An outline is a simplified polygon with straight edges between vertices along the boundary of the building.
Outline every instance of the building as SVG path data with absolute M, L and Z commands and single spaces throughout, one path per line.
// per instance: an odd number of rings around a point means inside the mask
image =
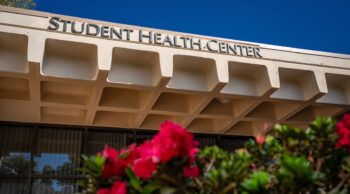
M 97 153 L 106 143 L 119 148 L 131 143 L 149 138 L 163 120 L 172 120 L 181 124 L 189 130 L 197 134 L 197 138 L 204 145 L 217 144 L 227 149 L 233 149 L 241 146 L 245 139 L 264 128 L 268 128 L 277 123 L 287 123 L 302 127 L 317 116 L 338 116 L 350 110 L 350 55 L 345 55 L 283 47 L 139 27 L 70 17 L 40 12 L 4 7 L 0 8 L 0 193 L 72 193 L 77 189 L 76 182 L 80 178 L 75 169 L 81 165 L 80 154 Z

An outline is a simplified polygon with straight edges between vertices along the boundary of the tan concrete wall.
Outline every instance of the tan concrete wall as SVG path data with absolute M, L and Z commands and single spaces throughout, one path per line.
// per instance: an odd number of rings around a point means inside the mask
M 149 44 L 140 43 L 135 41 L 121 41 L 49 30 L 48 26 L 50 17 L 58 15 L 4 7 L 0 7 L 0 120 L 42 123 L 72 124 L 77 125 L 156 129 L 161 121 L 169 118 L 196 132 L 251 135 L 254 131 L 281 121 L 302 126 L 316 116 L 336 116 L 350 109 L 350 56 L 346 55 L 282 47 L 173 32 L 62 16 L 58 17 L 76 21 L 162 33 L 206 40 L 215 40 L 259 47 L 262 58 L 239 56 Z

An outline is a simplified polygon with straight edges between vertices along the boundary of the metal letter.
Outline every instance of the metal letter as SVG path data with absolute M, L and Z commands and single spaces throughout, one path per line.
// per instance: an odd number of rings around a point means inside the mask
M 48 28 L 50 30 L 58 30 L 59 28 L 59 23 L 58 23 L 60 19 L 59 17 L 54 17 L 50 18 L 49 22 L 50 24 Z
M 113 27 L 111 27 L 110 30 L 110 38 L 114 39 L 112 38 L 114 38 L 113 35 L 115 35 L 119 40 L 122 39 L 122 30 L 120 27 L 119 32 Z
M 195 49 L 194 46 L 198 46 L 198 50 L 202 50 L 201 43 L 201 39 L 198 39 L 197 38 L 198 42 L 194 42 L 194 40 L 192 37 L 190 40 L 191 45 L 191 49 Z
M 72 33 L 76 33 L 81 34 L 83 33 L 85 27 L 85 23 L 81 23 L 81 30 L 79 31 L 78 32 L 76 28 L 75 30 L 76 23 L 74 20 L 71 25 L 71 29 Z
M 154 44 L 157 44 L 161 45 L 162 44 L 161 39 L 162 34 L 158 33 L 154 33 Z
M 164 40 L 163 43 L 164 46 L 167 42 L 169 45 L 169 46 L 173 46 L 173 44 L 171 38 L 167 35 Z
M 86 34 L 92 36 L 97 36 L 100 32 L 100 27 L 98 25 L 94 24 L 87 24 L 86 30 Z M 96 32 L 94 33 L 90 31 L 91 26 L 92 27 L 95 28 Z
M 246 47 L 246 52 L 247 56 L 252 57 L 254 57 L 254 52 L 253 47 L 249 46 Z
M 219 52 L 222 53 L 227 53 L 227 47 L 225 42 L 219 42 Z
M 180 37 L 179 39 L 183 40 L 183 42 L 184 48 L 188 48 L 187 41 L 190 39 L 185 37 Z
M 237 50 L 235 49 L 237 49 L 235 44 L 229 44 L 228 42 L 227 46 L 227 50 L 229 54 L 231 54 L 230 51 L 235 55 L 237 55 Z
M 128 40 L 129 42 L 131 35 L 131 33 L 135 30 L 128 29 L 124 29 L 122 30 L 126 32 L 126 40 Z
M 181 47 L 181 45 L 177 43 L 177 39 L 178 37 L 174 35 L 173 37 L 174 41 L 174 46 L 177 47 Z
M 207 47 L 209 51 L 218 52 L 218 50 L 216 50 L 213 48 L 211 43 L 215 43 L 215 45 L 217 45 L 217 41 L 215 40 L 209 40 L 207 43 Z
M 254 56 L 258 58 L 263 58 L 261 54 L 260 53 L 260 48 L 256 47 L 252 48 L 254 49 Z
M 71 21 L 65 20 L 63 20 L 59 21 L 63 23 L 63 30 L 61 31 L 66 32 L 67 30 L 67 24 L 71 23 Z
M 103 37 L 108 38 L 109 37 L 108 33 L 109 35 L 109 28 L 111 27 L 106 26 L 102 26 L 101 29 L 101 37 Z
M 151 30 L 148 34 L 147 36 L 147 34 L 143 34 L 143 31 L 141 30 L 139 30 L 139 42 L 143 42 L 143 38 L 148 38 L 149 42 L 149 43 L 153 43 L 152 38 L 152 34 Z

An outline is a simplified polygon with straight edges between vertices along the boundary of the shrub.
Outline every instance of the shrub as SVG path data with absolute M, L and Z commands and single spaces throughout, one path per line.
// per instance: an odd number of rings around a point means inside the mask
M 276 125 L 269 133 L 256 136 L 255 140 L 251 139 L 245 144 L 245 148 L 230 152 L 225 151 L 216 146 L 206 147 L 199 151 L 198 144 L 194 139 L 193 135 L 180 126 L 167 121 L 162 124 L 159 132 L 152 140 L 146 141 L 140 145 L 131 145 L 127 148 L 119 150 L 106 146 L 102 153 L 89 157 L 84 156 L 85 165 L 82 171 L 86 176 L 84 183 L 84 193 L 113 194 L 148 194 L 152 193 L 161 194 L 185 194 L 189 193 L 204 194 L 253 194 L 258 193 L 265 194 L 292 194 L 313 193 L 344 194 L 350 192 L 350 115 L 345 115 L 342 121 L 336 123 L 332 118 L 318 118 L 312 122 L 308 128 L 302 129 L 286 125 Z

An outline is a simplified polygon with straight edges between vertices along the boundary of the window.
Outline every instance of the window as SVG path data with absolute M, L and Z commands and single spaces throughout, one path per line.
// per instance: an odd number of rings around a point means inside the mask
M 0 131 L 0 152 L 1 150 L 0 159 L 0 175 L 13 176 L 21 176 L 25 177 L 29 175 L 30 167 L 31 149 L 33 145 L 33 131 L 29 128 L 20 128 L 2 127 Z
M 64 179 L 36 179 L 33 181 L 31 193 L 40 194 L 74 194 L 79 191 L 78 188 L 76 180 Z
M 80 191 L 77 183 L 82 177 L 79 173 L 78 168 L 82 166 L 81 154 L 95 154 L 101 151 L 106 144 L 117 149 L 121 149 L 135 142 L 140 143 L 153 137 L 156 131 L 121 129 L 90 129 L 59 127 L 36 126 L 30 125 L 26 126 L 6 124 L 0 124 L 0 193 L 13 194 L 73 194 Z M 243 137 L 204 135 L 196 134 L 195 137 L 200 143 L 201 147 L 213 145 L 217 145 L 229 151 L 242 147 L 244 142 L 249 138 Z
M 95 154 L 102 151 L 105 145 L 107 145 L 111 146 L 117 149 L 120 149 L 125 147 L 134 142 L 133 139 L 133 134 L 132 132 L 122 131 L 112 131 L 114 132 L 109 131 L 105 132 L 97 131 L 91 131 L 88 136 L 88 140 L 87 151 L 88 154 Z
M 38 139 L 34 155 L 33 166 L 33 174 L 50 175 L 63 176 L 76 175 L 78 174 L 77 169 L 80 164 L 81 149 L 82 135 L 82 131 L 74 130 L 43 129 L 40 129 L 38 135 Z

